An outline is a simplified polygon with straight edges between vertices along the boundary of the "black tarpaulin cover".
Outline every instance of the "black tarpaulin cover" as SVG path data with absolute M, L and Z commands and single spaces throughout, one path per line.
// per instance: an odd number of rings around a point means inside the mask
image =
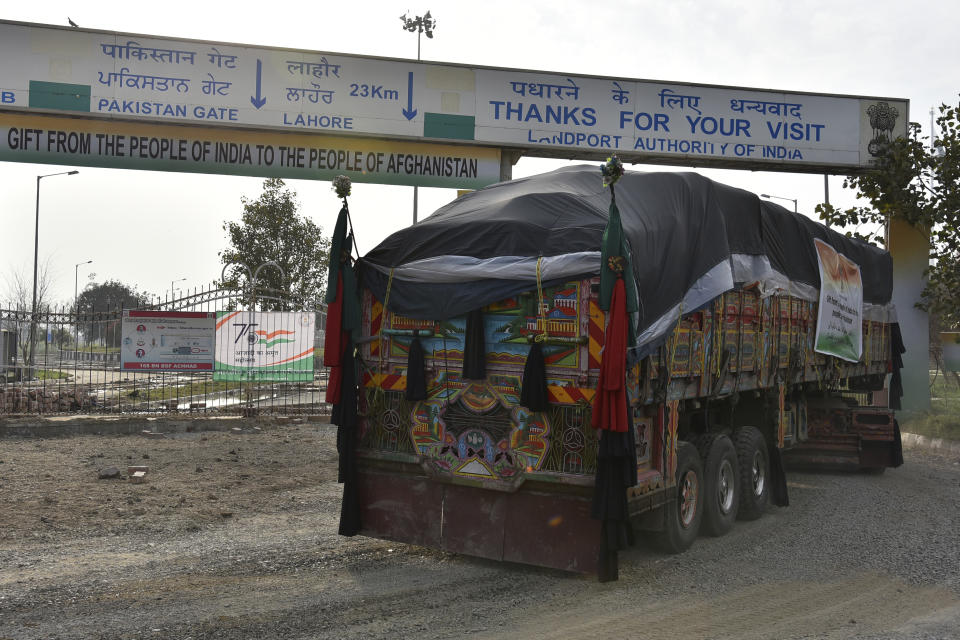
M 739 282 L 759 282 L 763 290 L 783 289 L 815 301 L 820 282 L 813 238 L 821 238 L 861 267 L 865 305 L 889 311 L 892 288 L 892 263 L 888 252 L 849 238 L 750 193 L 689 172 L 627 172 L 616 185 L 616 196 L 631 256 L 640 308 L 634 316 L 639 346 L 651 348 L 667 335 L 681 313 L 694 311 Z M 536 288 L 538 256 L 544 284 L 599 274 L 602 235 L 607 222 L 610 197 L 597 166 L 580 165 L 493 185 L 455 200 L 417 224 L 391 235 L 360 261 L 363 281 L 381 301 L 391 279 L 390 310 L 413 318 L 439 320 L 461 315 L 481 306 Z

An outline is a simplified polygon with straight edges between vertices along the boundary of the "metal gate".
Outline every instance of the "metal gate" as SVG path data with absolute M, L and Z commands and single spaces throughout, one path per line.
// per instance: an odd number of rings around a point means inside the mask
M 228 415 L 313 415 L 330 413 L 324 399 L 328 372 L 321 365 L 326 314 L 325 307 L 313 309 L 296 308 L 284 299 L 262 292 L 257 300 L 288 311 L 309 311 L 316 314 L 315 352 L 313 379 L 305 382 L 214 382 L 212 371 L 124 371 L 120 365 L 120 340 L 122 309 L 96 310 L 41 309 L 34 318 L 29 309 L 0 309 L 0 416 L 66 414 L 163 414 L 182 413 Z M 214 312 L 236 309 L 241 303 L 243 291 L 211 287 L 177 299 L 154 301 L 140 309 Z

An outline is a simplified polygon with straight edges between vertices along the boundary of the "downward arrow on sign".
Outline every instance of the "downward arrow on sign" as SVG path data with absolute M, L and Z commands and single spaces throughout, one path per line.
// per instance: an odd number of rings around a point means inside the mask
M 407 120 L 411 120 L 417 115 L 418 111 L 413 108 L 413 72 L 408 72 L 408 104 L 406 108 L 402 109 L 402 113 L 406 118 Z
M 256 109 L 260 109 L 267 102 L 266 98 L 261 96 L 262 66 L 262 61 L 257 58 L 256 73 L 256 96 L 251 96 L 250 101 Z

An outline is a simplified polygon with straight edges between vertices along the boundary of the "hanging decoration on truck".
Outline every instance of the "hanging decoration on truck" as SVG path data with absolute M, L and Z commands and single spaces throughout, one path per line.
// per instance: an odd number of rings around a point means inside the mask
M 592 428 L 621 433 L 629 431 L 626 385 L 626 355 L 630 340 L 628 308 L 626 298 L 625 275 L 629 253 L 626 247 L 619 210 L 616 201 L 614 183 L 619 176 L 608 182 L 611 173 L 615 174 L 608 164 L 601 166 L 605 185 L 609 185 L 611 197 L 608 223 L 603 235 L 601 271 L 601 308 L 607 310 L 605 337 L 596 396 L 593 403 Z M 610 291 L 609 298 L 605 298 L 605 289 Z
M 601 171 L 603 178 L 603 186 L 612 186 L 624 175 L 625 171 L 622 163 L 615 154 L 607 158 L 607 162 L 601 166 Z
M 532 411 L 546 411 L 549 407 L 549 402 L 544 355 L 541 343 L 534 339 L 531 345 L 524 368 L 520 398 L 520 403 Z
M 342 200 L 342 206 L 334 230 L 329 258 L 327 300 L 328 305 L 324 355 L 324 365 L 329 367 L 326 401 L 332 404 L 331 422 L 338 426 L 337 443 L 339 458 L 338 481 L 344 485 L 339 533 L 346 536 L 356 535 L 360 529 L 360 512 L 357 493 L 356 454 L 358 422 L 358 366 L 354 344 L 359 335 L 361 320 L 360 305 L 352 256 L 353 238 L 353 226 L 350 220 L 347 198 L 350 192 L 350 179 L 340 175 L 334 182 L 336 193 Z
M 542 279 L 542 266 L 543 256 L 538 256 L 536 272 L 537 294 L 536 325 L 536 332 L 527 338 L 531 343 L 524 369 L 520 401 L 524 406 L 533 411 L 546 411 L 549 407 L 545 361 L 541 343 L 549 337 L 549 326 L 546 318 L 548 306 L 544 299 Z
M 344 206 L 336 224 L 331 247 L 328 288 L 326 298 L 328 305 L 323 362 L 330 370 L 326 399 L 327 403 L 336 404 L 339 398 L 341 374 L 340 363 L 347 348 L 348 336 L 355 341 L 359 334 L 361 318 L 359 297 L 357 291 L 357 281 L 351 255 L 353 243 L 353 233 L 347 234 L 347 210 Z
M 463 370 L 463 376 L 468 379 L 481 380 L 486 377 L 486 350 L 484 334 L 484 324 L 482 310 L 478 308 L 467 314 L 466 323 L 466 331 L 464 339 Z
M 409 349 L 406 376 L 406 382 L 405 399 L 409 401 L 418 401 L 427 399 L 427 386 L 426 377 L 424 369 L 425 365 L 423 348 L 419 337 L 415 335 L 411 342 Z
M 592 416 L 592 427 L 601 431 L 592 510 L 592 516 L 602 521 L 602 535 L 606 541 L 605 552 L 615 558 L 617 550 L 624 547 L 629 536 L 627 489 L 637 484 L 637 464 L 635 435 L 632 421 L 633 413 L 628 403 L 626 365 L 627 349 L 635 340 L 630 322 L 625 281 L 629 256 L 616 199 L 614 184 L 623 175 L 623 169 L 615 155 L 602 169 L 604 185 L 610 187 L 609 221 L 603 235 L 601 267 L 601 307 L 606 302 L 607 317 L 605 338 Z M 616 577 L 616 563 L 614 559 L 604 570 Z M 605 282 L 610 292 L 609 300 L 603 297 Z M 601 558 L 601 566 L 608 563 L 607 558 Z
M 335 177 L 332 182 L 332 186 L 337 196 L 344 201 L 344 206 L 346 206 L 346 199 L 351 193 L 351 189 L 352 187 L 350 177 L 343 175 Z

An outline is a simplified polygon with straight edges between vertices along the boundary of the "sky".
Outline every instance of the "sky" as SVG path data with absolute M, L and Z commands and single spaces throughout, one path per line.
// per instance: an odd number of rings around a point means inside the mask
M 369 0 L 361 4 L 299 1 L 204 3 L 169 0 L 161 5 L 93 0 L 82 3 L 49 0 L 31 3 L 3 3 L 0 19 L 66 26 L 68 16 L 82 27 L 165 36 L 396 58 L 416 59 L 416 35 L 402 30 L 399 15 L 429 11 L 438 20 L 434 39 L 422 39 L 422 60 L 556 72 L 823 93 L 910 99 L 910 117 L 929 135 L 931 106 L 958 104 L 960 43 L 953 32 L 960 19 L 960 3 L 922 0 L 907 4 L 885 0 L 814 0 L 786 2 L 772 0 L 542 1 L 432 2 L 423 6 Z M 71 303 L 75 285 L 115 279 L 154 295 L 205 286 L 221 277 L 219 253 L 227 246 L 223 223 L 240 219 L 243 197 L 254 200 L 262 190 L 261 178 L 89 168 L 81 167 L 78 175 L 43 179 L 40 199 L 39 260 L 49 268 L 53 301 Z M 0 161 L 0 307 L 9 299 L 9 284 L 15 272 L 32 279 L 37 176 L 76 168 Z M 413 188 L 354 183 L 350 205 L 361 255 L 412 221 Z M 752 191 L 798 200 L 799 211 L 810 215 L 825 196 L 823 175 L 695 169 L 709 178 Z M 328 181 L 286 180 L 297 195 L 303 213 L 330 234 L 340 205 Z M 421 219 L 457 196 L 452 189 L 420 188 L 419 215 Z M 568 162 L 524 157 L 513 168 L 514 177 L 542 173 Z M 855 203 L 854 193 L 842 189 L 842 175 L 829 178 L 830 202 L 841 207 Z M 659 171 L 671 167 L 630 165 L 629 169 Z

